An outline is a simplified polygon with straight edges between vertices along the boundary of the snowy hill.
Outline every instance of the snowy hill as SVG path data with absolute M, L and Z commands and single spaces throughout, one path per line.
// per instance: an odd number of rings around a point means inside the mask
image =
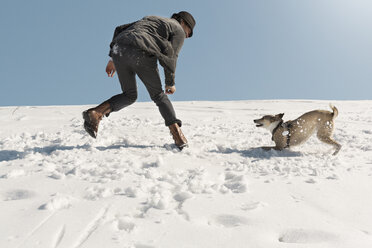
M 253 120 L 265 114 L 285 113 L 284 120 L 291 120 L 312 109 L 328 109 L 328 101 L 305 101 L 283 100 L 278 101 L 194 102 L 174 102 L 177 115 L 184 123 L 183 130 L 191 146 L 181 152 L 176 149 L 155 105 L 151 103 L 138 103 L 103 120 L 96 141 L 89 137 L 83 130 L 81 112 L 91 106 L 4 107 L 0 109 L 0 247 L 103 248 L 130 247 L 141 248 L 208 247 L 336 247 L 372 247 L 372 101 L 331 101 L 340 111 L 336 119 L 334 137 L 343 146 L 338 156 L 332 156 L 333 148 L 323 144 L 314 137 L 305 144 L 287 151 L 264 151 L 256 147 L 273 145 L 269 131 L 255 127 Z

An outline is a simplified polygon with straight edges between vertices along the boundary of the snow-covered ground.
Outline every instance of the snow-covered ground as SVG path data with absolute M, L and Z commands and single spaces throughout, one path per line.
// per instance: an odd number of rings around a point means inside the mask
M 256 147 L 272 145 L 270 132 L 255 127 L 253 120 L 265 114 L 285 113 L 284 120 L 291 120 L 312 109 L 329 109 L 328 101 L 283 100 L 277 101 L 193 102 L 174 102 L 177 113 L 184 123 L 182 128 L 191 146 L 181 152 L 176 149 L 155 105 L 151 103 L 137 103 L 103 120 L 96 140 L 89 137 L 82 128 L 81 112 L 91 106 L 0 107 L 0 248 L 30 247 L 67 248 L 120 248 L 237 247 L 269 248 L 274 247 L 320 247 L 351 248 L 372 247 L 372 101 L 331 101 L 340 111 L 336 119 L 334 137 L 343 146 L 338 156 L 332 156 L 333 148 L 322 143 L 313 137 L 305 144 L 287 151 L 264 151 Z

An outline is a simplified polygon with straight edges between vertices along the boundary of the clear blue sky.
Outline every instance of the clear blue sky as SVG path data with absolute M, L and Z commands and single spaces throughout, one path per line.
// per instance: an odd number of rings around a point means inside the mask
M 176 1 L 172 0 L 138 0 L 134 1 L 104 0 L 60 0 L 3 0 L 0 9 L 0 106 L 25 105 L 67 105 L 96 104 L 120 92 L 118 78 L 108 78 L 105 71 L 112 34 L 116 26 L 137 20 L 147 15 L 169 16 L 175 12 L 186 10 L 193 14 L 197 22 L 193 37 L 186 40 L 179 57 L 176 75 L 177 93 L 170 98 L 177 101 L 196 100 L 292 99 L 324 99 L 331 100 L 372 99 L 372 0 L 233 0 L 229 1 L 203 0 Z M 139 101 L 150 101 L 148 94 L 138 79 Z

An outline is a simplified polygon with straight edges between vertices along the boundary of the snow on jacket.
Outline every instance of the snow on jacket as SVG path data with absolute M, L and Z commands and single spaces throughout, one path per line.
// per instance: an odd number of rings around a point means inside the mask
M 110 45 L 110 52 L 109 56 L 111 56 L 114 51 L 114 46 L 117 45 L 130 46 L 138 48 L 148 53 L 157 57 L 161 65 L 163 66 L 165 75 L 165 83 L 170 86 L 175 84 L 175 72 L 178 55 L 186 37 L 184 30 L 177 20 L 173 19 L 155 16 L 147 16 L 142 19 L 133 23 L 123 25 L 116 27 L 112 41 Z

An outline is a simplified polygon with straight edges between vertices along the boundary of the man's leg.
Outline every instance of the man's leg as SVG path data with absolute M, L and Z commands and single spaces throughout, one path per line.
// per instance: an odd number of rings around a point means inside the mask
M 109 100 L 105 101 L 96 107 L 87 110 L 83 112 L 84 127 L 88 134 L 94 138 L 97 138 L 98 128 L 99 124 L 103 117 L 103 116 L 107 116 L 114 111 L 118 111 L 123 108 L 135 102 L 137 98 L 137 87 L 135 78 L 135 74 L 131 67 L 127 62 L 131 60 L 125 58 L 129 55 L 123 52 L 122 54 L 113 56 L 115 66 L 119 79 L 123 93 L 113 96 Z
M 137 99 L 137 88 L 135 76 L 135 72 L 131 68 L 130 63 L 129 65 L 127 56 L 125 52 L 122 56 L 116 55 L 118 56 L 113 56 L 113 60 L 123 93 L 111 97 L 108 101 L 112 107 L 112 111 L 117 111 L 134 103 Z
M 161 81 L 158 70 L 157 65 L 157 59 L 144 53 L 142 53 L 136 67 L 136 72 L 139 77 L 145 85 L 150 95 L 151 99 L 155 102 L 158 107 L 161 114 L 165 121 L 165 125 L 168 126 L 175 142 L 176 146 L 181 150 L 188 145 L 188 143 L 180 128 L 182 123 L 176 116 L 173 106 L 169 99 L 162 89 Z
M 172 104 L 167 95 L 163 91 L 160 77 L 159 72 L 157 66 L 157 61 L 156 57 L 147 55 L 148 54 L 143 54 L 138 65 L 136 68 L 136 72 L 139 77 L 144 84 L 148 91 L 151 98 L 157 105 L 162 116 L 165 121 L 165 125 L 169 126 L 177 122 L 180 127 L 182 124 L 182 122 L 176 118 L 176 114 Z

